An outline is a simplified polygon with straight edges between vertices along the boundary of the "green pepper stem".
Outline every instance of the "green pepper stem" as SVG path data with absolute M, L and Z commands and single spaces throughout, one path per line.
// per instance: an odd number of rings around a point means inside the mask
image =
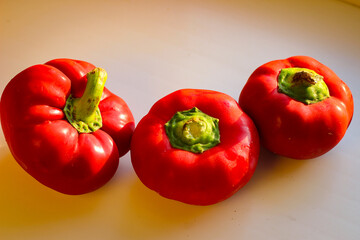
M 102 120 L 100 111 L 98 107 L 103 91 L 107 77 L 107 74 L 105 70 L 101 68 L 96 68 L 87 74 L 87 84 L 85 90 L 83 94 L 80 98 L 73 98 L 71 95 L 67 100 L 66 105 L 64 109 L 65 114 L 69 122 L 81 133 L 86 133 L 95 131 L 102 127 Z
M 208 115 L 199 110 L 198 108 L 194 107 L 192 109 L 176 113 L 165 125 L 167 135 L 172 146 L 172 147 L 196 153 L 201 153 L 215 146 L 220 143 L 219 120 Z
M 84 120 L 91 119 L 95 113 L 101 98 L 107 76 L 106 72 L 100 68 L 96 68 L 87 74 L 87 83 L 86 88 L 83 95 L 78 99 L 74 100 L 74 105 L 76 114 L 76 118 L 80 120 Z
M 323 80 L 323 77 L 312 70 L 304 68 L 283 68 L 278 77 L 278 90 L 279 92 L 287 95 L 292 98 L 305 104 L 312 104 L 320 102 L 331 96 L 330 95 L 329 90 L 326 84 Z

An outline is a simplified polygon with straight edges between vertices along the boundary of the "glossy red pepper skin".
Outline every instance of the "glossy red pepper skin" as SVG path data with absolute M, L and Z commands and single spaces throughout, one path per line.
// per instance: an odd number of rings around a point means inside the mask
M 123 155 L 129 151 L 131 138 L 134 128 L 134 119 L 130 110 L 125 102 L 105 88 L 102 94 L 99 106 L 103 122 L 103 128 L 91 133 L 79 133 L 67 120 L 63 111 L 66 101 L 70 94 L 77 97 L 81 97 L 87 83 L 86 74 L 96 67 L 91 64 L 83 61 L 67 59 L 56 59 L 43 64 L 35 65 L 24 70 L 14 77 L 5 88 L 1 98 L 0 110 L 2 129 L 11 152 L 18 163 L 32 176 L 43 184 L 57 191 L 67 194 L 83 194 L 97 189 L 109 181 L 116 172 L 119 162 L 119 157 Z
M 232 195 L 249 181 L 255 170 L 257 164 L 259 152 L 259 141 L 257 131 L 252 121 L 239 107 L 238 103 L 231 97 L 222 93 L 208 90 L 184 89 L 173 92 L 155 103 L 148 113 L 138 124 L 133 135 L 131 146 L 131 158 L 134 169 L 141 181 L 149 188 L 167 198 L 195 205 L 210 205 L 224 200 Z M 169 121 L 176 112 L 187 110 L 195 107 L 212 117 L 219 119 L 220 143 L 214 147 L 201 153 L 195 153 L 184 150 L 178 149 L 172 147 L 166 134 L 164 124 Z
M 249 78 L 242 91 L 239 98 L 239 103 L 242 108 L 253 120 L 257 126 L 262 143 L 269 150 L 277 154 L 291 158 L 298 159 L 310 159 L 323 155 L 337 145 L 344 135 L 352 119 L 354 107 L 352 94 L 348 86 L 329 68 L 311 57 L 303 56 L 295 56 L 287 59 L 271 61 L 257 68 Z M 277 79 L 281 69 L 294 67 L 305 68 L 313 70 L 324 77 L 323 80 L 327 85 L 330 93 L 330 97 L 320 102 L 308 105 L 298 101 L 278 91 L 278 86 Z

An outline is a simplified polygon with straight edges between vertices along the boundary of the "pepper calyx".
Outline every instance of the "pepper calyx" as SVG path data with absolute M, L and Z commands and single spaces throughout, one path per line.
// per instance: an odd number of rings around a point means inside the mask
M 165 124 L 165 129 L 171 145 L 172 147 L 188 151 L 195 153 L 202 153 L 207 150 L 215 146 L 220 143 L 219 120 L 208 115 L 199 110 L 199 109 L 195 107 L 188 110 L 175 113 L 173 117 Z
M 83 95 L 79 98 L 75 98 L 70 95 L 67 100 L 65 106 L 63 110 L 67 119 L 72 126 L 80 133 L 88 133 L 96 131 L 102 127 L 102 119 L 100 110 L 98 106 L 101 98 L 107 77 L 107 74 L 105 70 L 101 68 L 96 68 L 87 74 L 87 84 Z
M 294 99 L 308 105 L 320 102 L 330 97 L 329 89 L 323 79 L 323 76 L 310 69 L 304 68 L 285 68 L 280 71 L 278 78 L 278 92 L 285 94 Z

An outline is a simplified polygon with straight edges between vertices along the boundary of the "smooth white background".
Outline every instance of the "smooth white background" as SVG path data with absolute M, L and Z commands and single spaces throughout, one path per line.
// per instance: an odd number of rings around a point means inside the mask
M 311 56 L 333 69 L 351 88 L 355 103 L 355 112 L 353 120 L 343 140 L 330 152 L 318 158 L 305 161 L 300 161 L 279 157 L 262 149 L 257 170 L 250 183 L 228 200 L 215 205 L 204 207 L 193 206 L 162 198 L 142 185 L 132 169 L 129 153 L 123 157 L 117 173 L 107 185 L 95 192 L 79 196 L 69 196 L 58 193 L 41 185 L 23 171 L 10 154 L 2 133 L 0 135 L 0 239 L 182 239 L 343 239 L 359 239 L 360 207 L 360 152 L 359 148 L 360 134 L 358 105 L 360 97 L 360 7 L 356 5 L 334 0 L 309 0 L 299 1 L 273 0 L 231 1 L 227 0 L 189 1 L 117 1 L 113 0 L 91 1 L 30 1 L 0 0 L 0 93 L 17 73 L 32 65 L 63 57 L 85 60 L 106 69 L 109 77 L 106 86 L 125 100 L 131 109 L 137 122 L 144 116 L 155 101 L 179 88 L 199 88 L 221 91 L 237 99 L 246 80 L 257 67 L 268 61 L 299 55 Z

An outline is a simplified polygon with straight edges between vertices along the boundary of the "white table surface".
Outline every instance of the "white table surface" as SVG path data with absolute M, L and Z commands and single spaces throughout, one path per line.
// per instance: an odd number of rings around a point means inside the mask
M 165 1 L 117 1 L 113 0 L 91 1 L 32 1 L 0 0 L 0 93 L 12 77 L 29 66 L 62 57 L 86 60 L 107 70 L 109 77 L 106 86 L 125 100 L 131 109 L 137 122 L 145 115 L 154 102 L 171 92 L 181 88 L 200 88 L 221 91 L 237 99 L 242 88 L 250 74 L 259 66 L 271 60 L 286 58 L 295 55 L 306 55 L 311 56 L 333 69 L 347 84 L 352 91 L 355 103 L 355 116 L 344 138 L 333 150 L 318 158 L 304 161 L 281 158 L 262 149 L 257 170 L 249 183 L 231 198 L 218 204 L 205 207 L 193 206 L 162 198 L 142 185 L 132 169 L 129 153 L 123 157 L 115 177 L 104 187 L 94 192 L 79 196 L 67 196 L 42 186 L 20 168 L 11 155 L 1 132 L 0 137 L 0 239 L 166 239 L 271 239 L 332 239 L 351 240 L 360 239 L 360 124 L 358 104 L 360 100 L 360 8 L 355 0 L 351 4 L 335 0 L 310 0 L 298 1 L 276 0 L 223 1 L 219 0 Z

